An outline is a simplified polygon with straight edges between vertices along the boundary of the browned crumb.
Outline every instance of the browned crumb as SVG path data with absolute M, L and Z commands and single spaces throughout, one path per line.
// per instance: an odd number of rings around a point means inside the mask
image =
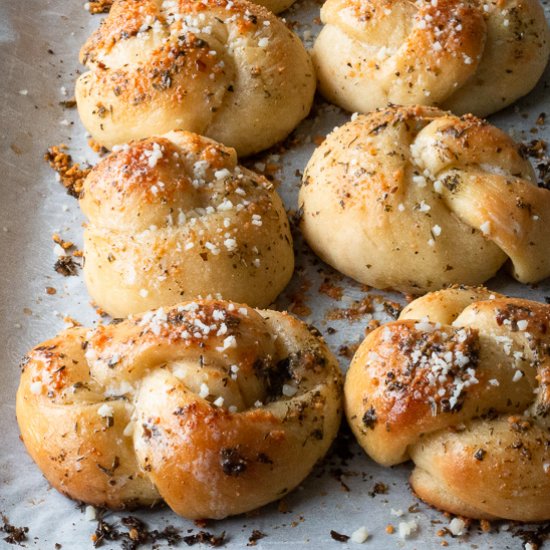
M 56 290 L 54 287 L 48 286 L 45 290 L 48 295 L 55 295 L 57 291 Z
M 74 243 L 70 241 L 66 241 L 61 238 L 59 234 L 55 233 L 52 236 L 52 240 L 57 244 L 61 246 L 64 250 L 68 250 L 74 246 Z
M 395 531 L 395 529 L 393 525 L 392 524 L 388 524 L 385 529 L 386 533 L 389 534 L 393 534 Z
M 84 253 L 82 250 L 76 250 L 71 254 L 75 257 L 83 257 Z
M 88 5 L 88 11 L 92 14 L 96 14 L 107 13 L 109 12 L 114 0 L 89 0 Z
M 88 144 L 91 149 L 100 156 L 102 157 L 108 154 L 109 152 L 110 151 L 101 144 L 91 137 L 88 141 Z
M 291 302 L 288 308 L 289 311 L 299 316 L 307 317 L 311 314 L 311 310 L 309 306 L 306 305 L 307 296 L 306 295 L 307 291 L 311 286 L 309 282 L 303 282 L 297 292 L 294 293 L 288 296 L 289 301 Z
M 335 300 L 341 300 L 343 293 L 343 288 L 333 284 L 326 278 L 319 288 L 319 292 L 324 294 Z
M 101 317 L 107 317 L 108 315 L 106 311 L 105 311 L 94 302 L 92 301 L 90 301 L 90 305 L 94 308 L 97 315 Z
M 204 519 L 196 519 L 195 521 L 194 519 L 194 523 L 198 528 L 202 529 L 205 529 L 208 525 L 208 520 Z
M 368 322 L 367 327 L 366 327 L 364 332 L 365 336 L 366 336 L 381 325 L 381 321 L 374 319 L 373 319 Z
M 482 532 L 487 533 L 491 531 L 491 522 L 485 519 L 481 519 L 483 520 L 480 520 L 480 525 Z
M 354 355 L 358 348 L 361 342 L 357 342 L 355 343 L 345 344 L 341 345 L 338 349 L 338 355 L 342 357 L 347 357 L 345 358 L 351 359 Z
M 61 106 L 64 108 L 69 109 L 75 108 L 77 104 L 76 101 L 77 100 L 73 97 L 67 100 L 60 101 L 59 104 Z
M 64 323 L 68 324 L 71 327 L 77 327 L 82 326 L 82 324 L 73 318 L 67 315 L 63 318 Z
M 550 189 L 550 158 L 548 155 L 548 143 L 541 139 L 534 139 L 533 141 L 521 143 L 519 147 L 519 151 L 523 158 L 531 158 L 535 160 L 535 166 L 538 178 L 538 183 L 539 187 Z
M 342 320 L 357 321 L 362 319 L 365 314 L 369 314 L 375 311 L 375 304 L 382 302 L 385 312 L 394 319 L 397 319 L 401 310 L 401 305 L 392 301 L 384 300 L 378 296 L 372 296 L 368 295 L 360 300 L 354 301 L 350 307 L 346 308 L 335 308 L 327 311 L 324 317 L 328 320 Z
M 79 163 L 73 163 L 71 155 L 65 152 L 67 146 L 63 144 L 56 146 L 51 146 L 48 150 L 44 157 L 45 159 L 58 174 L 61 182 L 66 189 L 69 195 L 78 198 L 82 189 L 84 180 L 90 171 L 90 168 L 81 169 Z

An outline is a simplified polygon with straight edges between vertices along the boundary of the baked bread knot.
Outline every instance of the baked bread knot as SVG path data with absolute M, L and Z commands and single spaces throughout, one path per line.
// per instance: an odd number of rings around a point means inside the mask
M 392 288 L 403 292 L 418 293 L 439 289 L 451 283 L 479 284 L 493 276 L 509 259 L 514 277 L 524 283 L 536 282 L 550 276 L 550 190 L 538 187 L 532 167 L 509 136 L 486 122 L 469 115 L 458 117 L 431 107 L 392 107 L 365 115 L 361 115 L 334 131 L 314 153 L 306 168 L 299 200 L 303 210 L 302 229 L 308 243 L 322 259 L 340 271 L 363 283 L 378 288 Z
M 321 19 L 325 24 L 314 46 L 314 60 L 322 93 L 332 102 L 350 111 L 368 112 L 391 103 L 406 105 L 436 105 L 458 114 L 471 113 L 482 116 L 498 111 L 530 91 L 542 75 L 550 53 L 550 33 L 543 9 L 538 0 L 415 0 L 328 0 L 321 9 Z
M 284 11 L 294 4 L 295 0 L 253 0 L 254 2 L 263 6 L 267 8 L 276 14 Z
M 243 0 L 115 0 L 109 15 L 81 49 L 80 60 L 89 70 L 77 79 L 75 95 L 83 124 L 96 140 L 110 150 L 114 145 L 179 129 L 206 135 L 236 149 L 241 156 L 268 148 L 287 136 L 308 113 L 312 104 L 316 83 L 311 60 L 300 40 L 272 13 L 262 6 Z
M 550 439 L 548 416 L 550 408 L 550 305 L 499 295 L 482 288 L 457 287 L 429 294 L 413 302 L 405 308 L 397 321 L 380 327 L 368 335 L 354 356 L 345 383 L 345 408 L 350 425 L 360 444 L 375 461 L 388 466 L 412 459 L 415 466 L 410 479 L 413 490 L 428 503 L 451 513 L 476 518 L 499 518 L 522 521 L 541 521 L 550 519 L 550 447 L 546 444 Z
M 67 496 L 94 505 L 115 508 L 150 504 L 162 498 L 176 513 L 188 518 L 221 518 L 255 509 L 288 493 L 306 477 L 316 462 L 323 457 L 336 435 L 340 423 L 342 382 L 338 364 L 317 332 L 290 315 L 275 311 L 260 311 L 229 302 L 204 300 L 151 311 L 116 324 L 100 326 L 96 329 L 72 328 L 33 349 L 25 359 L 17 400 L 17 416 L 25 447 L 52 485 Z
M 85 232 L 85 254 L 84 275 L 91 296 L 100 307 L 116 318 L 193 298 L 214 296 L 263 307 L 271 303 L 291 278 L 294 266 L 292 239 L 284 207 L 272 184 L 263 177 L 238 165 L 235 150 L 194 134 L 175 131 L 160 137 L 150 138 L 123 146 L 99 163 L 86 178 L 80 200 L 81 208 L 89 220 Z

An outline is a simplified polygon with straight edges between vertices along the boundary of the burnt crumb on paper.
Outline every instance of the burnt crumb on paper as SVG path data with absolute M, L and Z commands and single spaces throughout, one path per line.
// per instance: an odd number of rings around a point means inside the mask
M 347 475 L 348 472 L 345 471 L 340 468 L 334 468 L 330 470 L 330 472 L 331 476 L 339 483 L 343 491 L 347 492 L 351 492 L 351 490 L 349 486 L 343 481 L 343 477 Z
M 258 540 L 259 540 L 266 537 L 267 535 L 261 531 L 256 529 L 254 529 L 249 537 L 248 541 L 247 546 L 255 546 Z
M 62 108 L 67 109 L 72 109 L 76 107 L 77 103 L 76 104 L 76 100 L 73 96 L 71 99 L 65 100 L 60 101 L 59 104 Z
M 550 157 L 548 154 L 548 143 L 541 139 L 535 139 L 528 142 L 521 143 L 519 147 L 519 153 L 524 159 L 531 158 L 535 161 L 534 164 L 538 178 L 538 186 L 543 188 L 550 189 Z
M 334 530 L 331 530 L 330 533 L 331 538 L 339 542 L 346 543 L 349 539 L 350 537 L 344 534 L 342 534 Z
M 388 487 L 385 483 L 381 482 L 376 482 L 372 490 L 368 493 L 370 497 L 375 497 L 376 495 L 383 494 L 387 494 L 388 492 Z
M 513 531 L 513 536 L 522 540 L 523 544 L 523 548 L 529 548 L 528 544 L 532 550 L 537 550 L 543 547 L 544 542 L 550 539 L 550 524 L 546 523 L 547 524 L 535 525 L 532 529 L 522 526 Z
M 382 310 L 393 320 L 397 319 L 402 309 L 401 305 L 395 301 L 383 299 L 382 297 L 375 295 L 365 295 L 362 299 L 356 300 L 347 308 L 335 308 L 327 310 L 325 317 L 326 320 L 344 320 L 354 322 L 364 320 L 366 315 L 371 315 L 378 310 Z
M 114 523 L 109 523 L 103 519 L 104 511 L 101 511 L 97 522 L 97 526 L 95 531 L 91 538 L 94 547 L 101 547 L 108 542 L 119 541 L 121 550 L 137 550 L 142 547 L 151 548 L 153 544 L 161 541 L 173 546 L 184 540 L 178 529 L 170 525 L 166 527 L 161 531 L 155 529 L 150 531 L 145 522 L 134 516 L 125 516 L 120 519 L 121 524 L 128 529 L 122 532 Z
M 10 544 L 23 546 L 21 543 L 28 540 L 27 534 L 30 529 L 27 527 L 17 527 L 11 524 L 10 523 L 8 517 L 1 513 L 2 524 L 0 526 L 0 532 L 6 534 L 7 536 L 2 538 L 4 541 Z
M 80 266 L 74 259 L 72 256 L 64 255 L 65 256 L 60 256 L 54 265 L 54 270 L 61 275 L 65 276 L 65 277 L 78 275 L 78 269 Z
M 189 546 L 192 546 L 199 543 L 202 544 L 207 544 L 213 547 L 219 547 L 223 545 L 227 540 L 225 536 L 225 532 L 223 532 L 218 536 L 206 531 L 199 531 L 198 533 L 190 535 L 183 537 L 183 542 Z

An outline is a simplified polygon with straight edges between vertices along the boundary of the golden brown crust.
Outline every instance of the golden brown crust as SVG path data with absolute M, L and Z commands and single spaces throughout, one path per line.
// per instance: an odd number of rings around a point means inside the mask
M 284 11 L 294 4 L 295 0 L 253 0 L 255 4 L 259 4 L 269 9 L 273 12 L 277 14 Z
M 178 302 L 183 298 L 217 296 L 262 307 L 268 306 L 290 280 L 294 265 L 291 233 L 283 204 L 273 187 L 266 179 L 238 165 L 235 151 L 211 140 L 190 133 L 175 131 L 160 137 L 146 139 L 123 147 L 100 162 L 85 180 L 80 204 L 89 221 L 85 233 L 85 258 L 84 273 L 90 294 L 101 308 L 116 317 Z
M 550 488 L 550 452 L 544 443 L 549 437 L 547 418 L 550 404 L 549 384 L 550 306 L 526 300 L 505 297 L 482 289 L 455 288 L 430 294 L 411 303 L 397 321 L 383 326 L 372 332 L 359 347 L 348 372 L 345 385 L 345 408 L 352 430 L 367 453 L 378 462 L 389 466 L 412 458 L 416 466 L 411 478 L 412 488 L 427 502 L 456 514 L 480 518 L 494 517 L 524 521 L 541 521 L 550 517 L 547 495 Z
M 529 162 L 520 155 L 518 147 L 507 134 L 471 115 L 458 117 L 431 107 L 413 106 L 409 107 L 393 107 L 358 116 L 332 133 L 314 153 L 307 166 L 300 195 L 300 204 L 303 209 L 302 227 L 306 240 L 325 261 L 360 282 L 379 288 L 393 288 L 404 292 L 417 293 L 439 289 L 448 284 L 479 284 L 490 278 L 510 258 L 514 277 L 522 282 L 536 282 L 550 275 L 550 191 L 536 186 L 536 178 Z
M 189 518 L 219 518 L 251 510 L 282 496 L 300 483 L 326 451 L 337 433 L 341 412 L 341 374 L 333 356 L 321 339 L 311 333 L 303 323 L 282 312 L 259 311 L 233 303 L 205 300 L 154 311 L 88 332 L 81 328 L 69 330 L 33 349 L 26 357 L 17 398 L 17 418 L 26 447 L 50 483 L 68 496 L 91 504 L 115 507 L 149 504 L 162 498 L 179 514 Z
M 144 0 L 134 1 L 116 0 L 105 21 L 81 49 L 81 61 L 90 69 L 78 79 L 75 94 L 82 122 L 97 141 L 108 148 L 128 141 L 181 129 L 203 134 L 236 148 L 240 155 L 250 154 L 269 147 L 285 137 L 308 113 L 313 99 L 315 79 L 310 58 L 297 37 L 273 14 L 261 6 L 242 0 L 206 0 L 202 3 L 191 0 Z
M 459 114 L 468 113 L 485 116 L 506 106 L 532 89 L 542 74 L 550 53 L 550 34 L 544 13 L 538 0 L 514 0 L 482 2 L 477 0 L 398 1 L 380 0 L 328 0 L 320 11 L 325 25 L 315 44 L 314 58 L 322 93 L 333 102 L 351 111 L 368 112 L 389 103 L 407 105 L 417 104 L 436 105 Z

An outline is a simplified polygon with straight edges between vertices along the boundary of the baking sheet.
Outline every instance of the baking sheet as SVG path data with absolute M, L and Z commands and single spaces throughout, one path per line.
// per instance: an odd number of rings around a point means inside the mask
M 50 488 L 23 448 L 16 425 L 14 399 L 19 377 L 18 361 L 28 349 L 64 328 L 67 315 L 90 327 L 100 320 L 91 306 L 81 277 L 63 277 L 52 270 L 55 261 L 53 232 L 81 246 L 82 218 L 76 200 L 67 195 L 42 157 L 48 146 L 65 142 L 76 161 L 96 161 L 75 111 L 64 108 L 59 104 L 72 96 L 73 83 L 80 69 L 76 55 L 83 41 L 101 20 L 85 11 L 82 0 L 0 0 L 0 164 L 1 168 L 0 223 L 0 418 L 3 439 L 0 454 L 0 509 L 14 526 L 29 526 L 27 546 L 33 548 L 91 548 L 95 523 L 88 520 L 76 504 Z M 407 482 L 410 464 L 388 469 L 377 466 L 364 455 L 357 446 L 343 437 L 338 448 L 282 503 L 274 503 L 253 514 L 209 523 L 206 529 L 215 534 L 226 533 L 226 548 L 244 548 L 254 528 L 267 536 L 257 542 L 257 548 L 339 548 L 359 545 L 332 540 L 330 530 L 347 535 L 364 525 L 371 534 L 364 548 L 440 548 L 443 540 L 452 548 L 522 548 L 522 540 L 512 534 L 519 528 L 508 523 L 493 523 L 490 533 L 483 533 L 475 521 L 464 537 L 438 536 L 437 532 L 448 524 L 449 518 L 419 502 L 410 492 Z M 290 285 L 278 302 L 278 308 L 291 308 L 322 331 L 345 371 L 349 359 L 342 355 L 360 341 L 370 318 L 388 320 L 383 297 L 403 302 L 403 296 L 372 292 L 379 297 L 372 313 L 360 314 L 356 320 L 327 320 L 327 313 L 337 308 L 344 309 L 369 295 L 359 286 L 322 263 L 297 239 L 297 271 Z M 275 174 L 288 209 L 295 210 L 301 172 L 318 139 L 350 116 L 319 100 L 313 113 L 295 132 L 295 145 L 287 152 L 262 155 L 256 162 L 281 166 Z M 490 118 L 493 123 L 511 132 L 516 139 L 550 138 L 549 126 L 534 124 L 540 113 L 550 109 L 547 91 L 550 74 L 548 70 L 535 91 L 510 108 Z M 317 30 L 320 1 L 302 0 L 284 15 L 309 47 Z M 146 522 L 150 529 L 161 529 L 171 523 L 185 536 L 201 530 L 193 523 L 178 517 L 165 507 L 131 512 Z M 487 285 L 500 292 L 542 300 L 550 294 L 550 280 L 532 288 L 515 283 L 502 274 Z M 406 541 L 386 532 L 386 525 L 414 519 L 419 531 Z M 330 283 L 345 290 L 339 302 L 318 290 L 327 277 Z M 108 515 L 107 521 L 116 522 L 128 513 Z M 376 483 L 387 486 L 386 494 L 375 493 Z M 120 542 L 104 544 L 105 548 L 120 548 Z M 46 287 L 56 288 L 56 295 L 46 294 Z M 394 516 L 391 509 L 404 511 L 401 517 Z

